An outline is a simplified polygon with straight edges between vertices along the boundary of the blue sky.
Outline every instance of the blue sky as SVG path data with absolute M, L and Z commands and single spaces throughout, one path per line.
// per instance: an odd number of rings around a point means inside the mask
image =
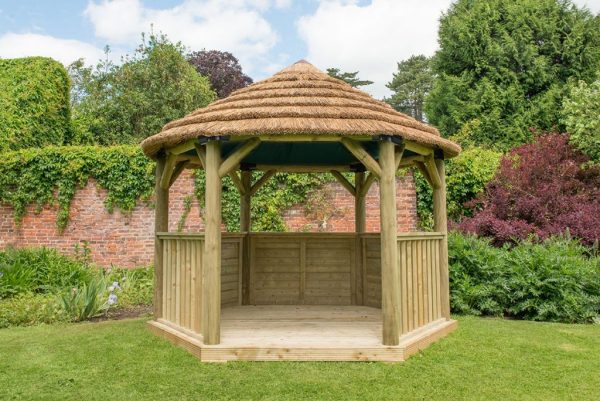
M 350 71 L 360 70 L 360 77 L 375 81 L 367 90 L 377 97 L 383 97 L 388 93 L 385 85 L 391 78 L 397 62 L 414 54 L 432 55 L 437 47 L 437 22 L 442 12 L 450 6 L 452 0 L 152 0 L 57 0 L 53 1 L 13 0 L 0 0 L 0 57 L 19 57 L 33 55 L 49 56 L 67 64 L 82 56 L 90 64 L 102 57 L 103 46 L 110 45 L 115 60 L 132 50 L 140 41 L 140 32 L 149 31 L 151 25 L 158 31 L 165 33 L 173 40 L 179 40 L 191 50 L 208 49 L 228 50 L 238 57 L 246 73 L 256 79 L 262 79 L 300 59 L 306 59 L 322 69 L 334 66 Z M 575 4 L 588 6 L 595 14 L 600 11 L 600 0 L 574 0 Z

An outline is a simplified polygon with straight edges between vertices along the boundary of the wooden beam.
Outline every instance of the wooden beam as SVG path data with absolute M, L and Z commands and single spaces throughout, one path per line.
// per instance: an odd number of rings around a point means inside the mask
M 433 208 L 434 230 L 443 234 L 444 236 L 441 243 L 439 256 L 440 260 L 440 301 L 442 309 L 442 316 L 450 320 L 449 286 L 448 259 L 447 218 L 446 193 L 445 170 L 444 160 L 435 159 L 434 161 L 440 180 L 440 186 L 433 189 Z
M 185 168 L 188 163 L 187 159 L 186 161 L 182 161 L 178 162 L 174 169 L 169 183 L 170 188 L 173 184 L 181 174 Z
M 273 176 L 276 172 L 275 170 L 270 170 L 265 172 L 261 178 L 251 187 L 250 191 L 248 191 L 248 195 L 252 196 L 266 183 L 269 178 Z
M 196 154 L 197 152 L 198 158 L 199 160 L 202 165 L 203 168 L 206 169 L 206 148 L 203 146 L 199 144 L 195 144 Z
M 354 196 L 356 196 L 356 190 L 354 186 L 338 171 L 334 170 L 329 171 L 343 187 Z
M 424 145 L 413 142 L 407 141 L 404 142 L 404 144 L 406 149 L 414 153 L 425 156 L 433 153 L 433 149 L 432 147 L 428 147 Z
M 362 187 L 361 190 L 360 196 L 366 196 L 372 184 L 375 180 L 375 178 L 376 178 L 374 174 L 370 173 L 366 178 Z
M 162 189 L 168 189 L 174 169 L 175 164 L 177 159 L 177 155 L 169 153 L 167 157 L 160 181 L 160 185 Z
M 416 162 L 424 162 L 425 158 L 426 157 L 419 155 L 415 155 L 417 156 L 411 156 L 403 157 L 398 167 L 401 168 L 412 167 L 414 166 Z
M 155 219 L 154 258 L 154 266 L 155 270 L 154 277 L 154 298 L 153 302 L 154 310 L 154 320 L 159 319 L 163 317 L 163 274 L 164 270 L 163 261 L 163 240 L 158 237 L 157 233 L 168 231 L 168 217 L 169 195 L 168 189 L 164 189 L 160 184 L 162 178 L 166 163 L 164 158 L 159 158 L 156 163 L 155 182 Z
M 401 319 L 400 286 L 400 274 L 398 260 L 397 227 L 397 221 L 395 167 L 395 151 L 393 142 L 384 140 L 379 143 L 379 157 L 382 173 L 379 181 L 380 185 L 380 215 L 381 247 L 381 271 L 382 311 L 382 344 L 392 346 L 399 344 Z
M 218 172 L 220 164 L 220 141 L 209 141 L 206 145 L 206 166 L 205 212 L 204 216 L 205 224 L 205 248 L 203 258 L 202 281 L 202 326 L 203 342 L 208 345 L 220 344 L 221 292 L 221 179 Z
M 426 156 L 424 164 L 429 174 L 430 179 L 432 188 L 440 188 L 441 184 L 440 175 L 439 177 L 437 166 L 436 168 L 436 163 L 434 160 L 433 154 Z
M 220 177 L 223 177 L 238 166 L 242 159 L 251 153 L 260 143 L 260 138 L 253 138 L 244 143 L 233 151 L 221 164 L 218 172 Z
M 415 162 L 414 164 L 419 170 L 430 186 L 433 188 L 433 185 L 428 171 L 423 162 Z
M 193 139 L 177 145 L 166 150 L 169 153 L 178 155 L 184 153 L 193 149 L 197 143 L 197 139 Z
M 342 138 L 339 136 L 312 135 L 261 135 L 260 138 L 261 141 L 270 142 L 339 142 Z
M 382 172 L 379 163 L 374 159 L 371 156 L 362 146 L 359 142 L 346 138 L 342 138 L 341 142 L 370 172 L 375 174 L 377 177 L 381 177 Z
M 398 170 L 403 157 L 404 152 L 405 148 L 404 144 L 397 146 L 395 150 L 395 168 L 396 172 Z
M 261 171 L 265 171 L 274 170 L 278 172 L 297 173 L 322 173 L 329 172 L 332 170 L 343 172 L 348 172 L 353 171 L 349 165 L 330 165 L 326 166 L 302 165 L 267 165 L 259 164 L 255 166 L 255 170 Z
M 246 191 L 242 182 L 239 176 L 236 171 L 231 171 L 228 175 L 238 190 L 239 194 L 243 196 L 246 192 Z

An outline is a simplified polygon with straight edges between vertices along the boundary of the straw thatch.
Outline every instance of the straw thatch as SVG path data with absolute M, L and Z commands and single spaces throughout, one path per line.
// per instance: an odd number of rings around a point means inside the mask
M 152 157 L 162 148 L 168 148 L 199 136 L 297 135 L 301 134 L 350 136 L 357 135 L 387 135 L 396 136 L 428 146 L 442 149 L 446 157 L 453 157 L 460 152 L 460 146 L 441 137 L 436 129 L 396 111 L 386 103 L 373 99 L 370 95 L 324 73 L 306 61 L 299 61 L 269 78 L 234 92 L 226 98 L 219 100 L 180 119 L 168 123 L 160 133 L 148 138 L 142 142 L 143 152 Z

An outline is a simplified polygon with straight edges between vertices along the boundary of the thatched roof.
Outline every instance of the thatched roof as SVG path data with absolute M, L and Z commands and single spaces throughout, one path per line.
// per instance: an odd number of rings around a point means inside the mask
M 386 103 L 374 99 L 370 95 L 324 73 L 306 61 L 299 61 L 271 77 L 236 91 L 226 98 L 219 100 L 184 117 L 166 124 L 161 132 L 144 140 L 141 145 L 145 153 L 152 157 L 162 148 L 168 148 L 200 136 L 215 136 L 302 135 L 374 136 L 385 135 L 396 136 L 428 146 L 443 149 L 446 158 L 456 156 L 460 151 L 460 146 L 441 137 L 437 129 L 396 111 Z

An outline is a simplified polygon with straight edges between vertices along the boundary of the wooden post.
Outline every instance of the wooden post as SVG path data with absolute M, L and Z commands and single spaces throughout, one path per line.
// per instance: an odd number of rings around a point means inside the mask
M 154 319 L 163 318 L 163 241 L 158 238 L 156 234 L 159 232 L 164 232 L 168 231 L 169 190 L 161 187 L 161 180 L 165 167 L 166 162 L 164 158 L 159 158 L 156 163 L 155 184 L 155 233 L 154 244 L 155 242 L 154 257 L 155 276 L 154 285 L 154 297 L 153 301 L 154 307 Z
M 251 230 L 251 214 L 250 210 L 251 206 L 251 196 L 250 191 L 251 187 L 252 171 L 241 171 L 241 182 L 246 192 L 240 197 L 240 231 L 245 234 L 243 238 L 242 245 L 242 304 L 245 305 L 249 304 L 250 261 L 249 248 L 249 234 Z
M 364 290 L 363 285 L 363 267 L 362 240 L 361 234 L 365 232 L 366 228 L 366 220 L 365 197 L 363 191 L 365 183 L 365 172 L 356 172 L 354 185 L 355 189 L 355 242 L 354 285 L 350 288 L 354 289 L 352 296 L 352 303 L 356 305 L 364 305 L 363 294 Z
M 383 345 L 399 345 L 399 339 L 401 318 L 400 313 L 400 280 L 398 260 L 396 201 L 395 172 L 395 151 L 393 142 L 384 139 L 379 144 L 379 161 L 381 169 L 380 186 L 380 207 L 381 253 L 382 305 Z
M 205 216 L 205 249 L 203 257 L 202 320 L 203 343 L 211 345 L 220 343 L 221 285 L 221 181 L 219 174 L 219 168 L 221 163 L 220 150 L 220 141 L 209 141 L 206 145 L 206 163 Z
M 440 248 L 440 298 L 442 309 L 442 316 L 448 319 L 450 318 L 449 287 L 448 258 L 447 220 L 446 197 L 445 164 L 444 166 L 443 154 L 441 157 L 436 157 L 435 164 L 439 178 L 440 184 L 439 188 L 433 188 L 433 208 L 434 230 L 443 234 L 443 238 Z
M 366 229 L 366 215 L 365 202 L 366 194 L 363 194 L 363 187 L 365 179 L 365 172 L 356 172 L 355 175 L 355 232 L 358 233 L 364 233 Z

